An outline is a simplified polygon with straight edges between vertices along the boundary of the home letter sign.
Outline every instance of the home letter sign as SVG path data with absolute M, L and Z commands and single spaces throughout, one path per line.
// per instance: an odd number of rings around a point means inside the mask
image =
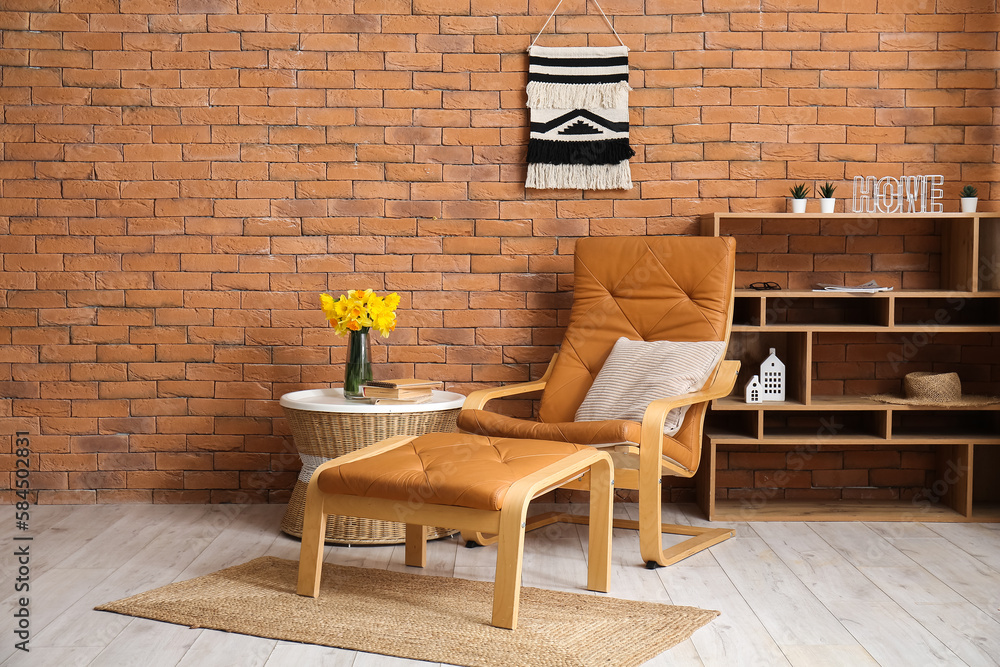
M 920 176 L 903 176 L 899 178 L 888 176 L 882 178 L 855 176 L 852 206 L 854 213 L 936 213 L 943 212 L 943 188 L 944 177 L 940 175 L 922 175 Z

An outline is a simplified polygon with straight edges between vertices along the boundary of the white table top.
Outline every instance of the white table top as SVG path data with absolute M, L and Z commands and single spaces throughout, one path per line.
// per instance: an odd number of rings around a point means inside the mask
M 461 408 L 466 397 L 458 393 L 436 390 L 432 391 L 432 398 L 429 402 L 402 404 L 373 404 L 364 400 L 351 400 L 344 398 L 343 388 L 327 388 L 325 389 L 304 390 L 284 394 L 279 401 L 283 407 L 305 411 L 343 413 L 375 413 L 380 414 L 440 411 Z

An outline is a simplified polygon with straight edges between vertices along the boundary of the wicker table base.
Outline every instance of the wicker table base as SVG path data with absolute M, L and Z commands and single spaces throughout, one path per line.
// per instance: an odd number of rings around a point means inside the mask
M 282 532 L 301 538 L 307 484 L 312 471 L 321 462 L 335 458 L 395 435 L 419 435 L 431 432 L 454 432 L 459 408 L 416 412 L 370 413 L 351 413 L 319 412 L 294 409 L 283 406 L 298 451 L 303 461 L 303 470 L 295 484 L 281 527 Z M 332 544 L 364 545 L 397 544 L 405 542 L 405 524 L 349 516 L 329 515 L 327 525 L 326 542 Z M 432 539 L 455 534 L 456 530 L 428 527 L 428 537 Z

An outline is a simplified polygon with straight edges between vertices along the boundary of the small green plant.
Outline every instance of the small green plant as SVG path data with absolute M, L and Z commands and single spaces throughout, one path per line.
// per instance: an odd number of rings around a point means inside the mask
M 971 185 L 965 185 L 961 191 L 961 198 L 968 198 L 977 197 L 978 193 L 977 189 Z
M 820 186 L 819 191 L 822 198 L 833 198 L 836 186 L 829 182 L 826 182 L 824 185 Z
M 790 189 L 791 194 L 794 199 L 807 199 L 810 189 L 804 183 L 793 185 Z

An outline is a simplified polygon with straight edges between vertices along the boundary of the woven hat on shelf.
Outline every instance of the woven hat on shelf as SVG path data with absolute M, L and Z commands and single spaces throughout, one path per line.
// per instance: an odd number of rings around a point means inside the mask
M 951 407 L 976 406 L 1000 403 L 1000 397 L 962 395 L 960 377 L 955 372 L 947 373 L 912 372 L 905 375 L 903 379 L 904 397 L 882 394 L 870 396 L 872 400 L 883 403 Z

